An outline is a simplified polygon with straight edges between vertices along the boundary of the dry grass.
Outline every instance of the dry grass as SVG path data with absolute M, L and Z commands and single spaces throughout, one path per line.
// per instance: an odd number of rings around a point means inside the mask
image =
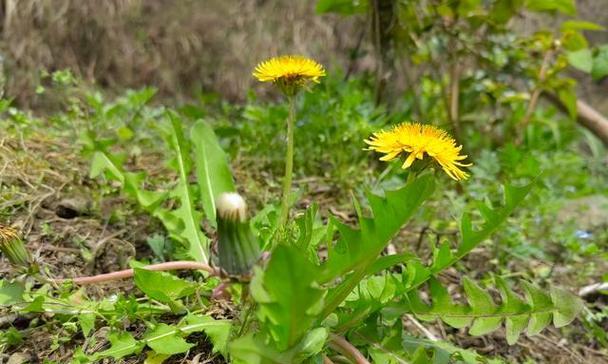
M 79 76 L 106 88 L 140 87 L 146 85 L 155 85 L 164 96 L 180 97 L 202 91 L 220 92 L 231 100 L 242 99 L 253 82 L 250 73 L 255 64 L 268 56 L 283 53 L 300 53 L 315 57 L 325 63 L 332 61 L 344 62 L 350 46 L 355 42 L 350 35 L 353 21 L 339 20 L 331 16 L 314 16 L 314 1 L 267 0 L 207 0 L 203 1 L 187 0 L 177 2 L 158 0 L 116 0 L 94 1 L 70 0 L 4 0 L 3 37 L 0 48 L 5 57 L 5 67 L 8 78 L 5 92 L 21 105 L 36 106 L 35 87 L 40 81 L 40 71 L 69 68 Z
M 107 89 L 137 88 L 152 85 L 159 88 L 161 96 L 180 99 L 191 97 L 199 92 L 216 92 L 233 101 L 242 100 L 254 82 L 250 73 L 255 64 L 268 56 L 283 53 L 300 53 L 314 57 L 330 67 L 346 67 L 349 50 L 356 44 L 358 31 L 366 26 L 363 19 L 346 19 L 335 16 L 315 16 L 315 1 L 269 0 L 181 0 L 177 2 L 162 0 L 115 0 L 93 1 L 71 0 L 0 0 L 0 25 L 1 29 L 0 54 L 6 76 L 5 93 L 22 106 L 32 107 L 43 106 L 34 91 L 40 80 L 40 72 L 68 68 L 81 77 Z M 592 83 L 587 75 L 577 75 L 583 85 L 580 89 L 581 95 L 604 113 L 608 113 L 608 104 L 597 95 L 606 90 L 606 84 Z M 597 0 L 578 0 L 579 14 L 584 19 L 607 25 L 608 18 Z M 593 44 L 608 43 L 608 32 L 589 32 L 588 36 Z M 544 17 L 542 21 L 536 18 L 525 21 L 526 28 L 535 29 L 540 23 L 551 24 L 551 19 Z

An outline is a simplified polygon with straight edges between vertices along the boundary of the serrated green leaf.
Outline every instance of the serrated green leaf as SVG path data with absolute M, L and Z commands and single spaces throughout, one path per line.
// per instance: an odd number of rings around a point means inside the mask
M 292 355 L 289 353 L 281 353 L 277 350 L 264 343 L 264 341 L 251 335 L 245 335 L 233 341 L 229 344 L 229 350 L 233 364 L 283 364 L 292 362 Z
M 528 324 L 527 334 L 531 336 L 539 334 L 546 327 L 550 324 L 551 320 L 551 313 L 534 313 L 530 315 L 530 320 Z
M 335 223 L 340 235 L 338 246 L 332 249 L 324 266 L 325 273 L 322 280 L 329 281 L 370 260 L 369 265 L 373 263 L 391 239 L 416 211 L 420 206 L 430 195 L 434 189 L 434 180 L 430 174 L 420 177 L 409 184 L 398 190 L 385 192 L 385 198 L 372 194 L 367 195 L 373 218 L 360 217 L 358 230 L 337 221 Z
M 531 314 L 530 321 L 528 325 L 528 335 L 535 335 L 541 332 L 551 321 L 551 311 L 553 304 L 549 296 L 537 287 L 527 282 L 524 282 L 524 288 L 528 302 L 532 305 L 532 307 L 536 312 Z
M 506 318 L 505 324 L 506 338 L 508 345 L 514 345 L 517 341 L 520 335 L 526 328 L 530 319 L 530 315 L 520 315 Z
M 446 341 L 434 341 L 408 336 L 403 336 L 402 341 L 402 345 L 408 352 L 413 353 L 421 346 L 433 351 L 433 360 L 428 363 L 437 364 L 448 364 L 456 362 L 470 364 L 476 364 L 483 363 L 487 360 L 473 350 L 460 348 Z M 493 360 L 488 363 L 497 364 Z
M 499 277 L 496 277 L 496 283 L 502 299 L 502 306 L 500 310 L 501 313 L 510 314 L 515 314 L 530 311 L 530 306 L 526 304 L 523 300 L 514 293 L 503 279 Z M 518 339 L 520 334 L 525 330 L 530 319 L 530 314 L 521 314 L 523 315 L 507 316 L 505 323 L 505 327 L 507 343 L 511 345 L 515 344 Z
M 380 256 L 370 267 L 367 273 L 369 275 L 377 274 L 377 273 L 401 263 L 418 259 L 417 256 L 411 253 L 400 253 L 396 254 Z
M 463 328 L 469 326 L 473 320 L 466 307 L 454 304 L 446 288 L 435 278 L 430 278 L 429 283 L 432 305 L 432 310 L 447 324 L 455 328 Z
M 482 318 L 476 318 L 473 323 L 469 330 L 469 334 L 476 336 L 482 336 L 494 331 L 500 327 L 502 322 L 502 317 L 496 317 L 486 318 L 480 317 Z
M 502 317 L 482 317 L 486 315 L 492 315 L 496 313 L 497 307 L 489 293 L 484 290 L 471 280 L 465 277 L 463 283 L 467 299 L 471 307 L 471 311 L 473 314 L 481 316 L 475 319 L 469 331 L 470 334 L 474 336 L 478 336 L 486 334 L 495 330 L 499 327 L 502 321 Z
M 523 299 L 518 296 L 512 291 L 508 285 L 505 280 L 500 277 L 496 277 L 495 280 L 502 299 L 502 305 L 501 312 L 506 313 L 519 313 L 529 309 L 531 307 L 523 301 Z
M 213 352 L 219 352 L 226 356 L 227 350 L 227 346 L 230 335 L 231 323 L 229 320 L 216 320 L 209 316 L 190 314 L 184 318 L 183 322 L 185 326 L 181 326 L 180 330 L 186 334 L 203 331 L 210 339 L 213 345 Z
M 26 312 L 33 312 L 40 313 L 44 312 L 44 308 L 43 306 L 46 300 L 45 299 L 46 296 L 40 295 L 34 298 L 28 305 L 21 309 L 21 311 Z
M 326 283 L 354 269 L 355 271 L 341 284 L 330 291 L 320 318 L 325 318 L 339 306 L 366 274 L 377 258 L 400 228 L 408 221 L 422 204 L 431 194 L 434 189 L 434 178 L 430 175 L 424 175 L 412 181 L 399 190 L 385 192 L 385 198 L 371 194 L 367 196 L 373 217 L 369 218 L 359 217 L 359 231 L 337 221 L 332 222 L 341 235 L 335 246 L 328 246 L 328 258 L 322 267 L 323 271 L 320 283 Z
M 144 364 L 160 364 L 164 363 L 164 361 L 170 357 L 170 355 L 164 354 L 155 353 L 154 351 L 149 351 L 146 356 L 146 359 L 144 360 Z
M 307 252 L 308 257 L 314 264 L 319 264 L 318 247 L 319 246 L 331 227 L 329 224 L 323 224 L 319 215 L 319 209 L 318 204 L 314 203 L 307 208 L 304 214 L 299 217 L 297 217 L 295 221 L 298 227 L 299 233 L 297 240 L 294 243 L 295 246 L 302 250 Z
M 95 178 L 103 174 L 107 170 L 115 180 L 117 180 L 122 183 L 124 183 L 124 178 L 122 173 L 117 167 L 115 163 L 110 159 L 106 153 L 100 151 L 96 151 L 93 155 L 91 163 L 90 177 Z
M 432 304 L 433 308 L 440 311 L 445 310 L 449 310 L 453 304 L 450 296 L 446 288 L 435 278 L 431 278 L 429 281 L 429 285 Z
M 0 305 L 12 305 L 23 301 L 23 293 L 25 292 L 25 288 L 22 283 L 16 281 L 14 282 L 10 282 L 7 280 L 2 279 L 0 282 Z
M 137 287 L 149 297 L 164 303 L 174 303 L 175 300 L 188 295 L 194 292 L 197 286 L 194 283 L 181 279 L 167 272 L 153 271 L 142 268 L 134 267 L 134 280 Z
M 201 201 L 206 217 L 214 227 L 216 223 L 216 214 L 215 199 L 222 193 L 235 191 L 235 187 L 229 165 L 227 156 L 221 147 L 213 130 L 206 122 L 200 120 L 194 124 L 191 130 L 191 140 L 193 148 L 194 158 L 194 162 Z
M 440 315 L 439 315 L 442 321 L 446 323 L 448 325 L 454 328 L 460 329 L 463 328 L 470 326 L 473 321 L 473 317 L 467 317 L 465 312 L 460 316 L 452 314 Z
M 144 335 L 145 343 L 157 353 L 161 354 L 172 355 L 182 353 L 187 351 L 195 345 L 187 342 L 186 342 L 178 328 L 162 323 L 160 323 L 155 327 Z
M 136 341 L 131 334 L 127 332 L 111 332 L 108 337 L 111 345 L 109 349 L 96 353 L 89 358 L 94 361 L 106 357 L 111 357 L 117 360 L 129 355 L 135 354 L 140 352 L 144 345 L 144 343 Z
M 321 308 L 324 291 L 319 288 L 316 282 L 318 270 L 297 248 L 280 245 L 273 251 L 265 271 L 256 270 L 253 280 L 250 286 L 252 295 L 258 304 L 258 318 L 267 324 L 272 336 L 277 344 L 277 348 L 282 351 L 286 350 L 299 342 L 315 320 Z
M 550 292 L 552 301 L 556 308 L 556 309 L 553 313 L 553 323 L 555 327 L 559 328 L 567 325 L 574 320 L 582 308 L 583 304 L 578 297 L 565 290 L 555 287 L 551 287 Z
M 94 329 L 95 325 L 95 321 L 96 317 L 94 313 L 84 313 L 79 315 L 78 316 L 78 321 L 84 336 L 87 337 L 92 330 Z
M 408 261 L 406 273 L 407 274 L 406 287 L 410 288 L 412 287 L 416 287 L 425 282 L 432 276 L 432 272 L 418 260 L 413 260 L 409 262 Z
M 472 280 L 465 276 L 463 279 L 463 287 L 468 301 L 473 311 L 473 312 L 483 314 L 493 314 L 496 310 L 496 305 L 493 300 L 489 293 L 484 290 L 480 287 Z
M 454 263 L 463 257 L 493 233 L 509 216 L 513 211 L 523 200 L 532 188 L 533 183 L 520 187 L 509 185 L 504 185 L 504 205 L 498 208 L 490 209 L 485 205 L 482 211 L 486 219 L 480 230 L 473 230 L 471 219 L 469 214 L 463 214 L 461 221 L 461 242 L 452 263 Z
M 440 319 L 449 325 L 458 328 L 462 328 L 472 324 L 469 331 L 471 335 L 484 335 L 499 328 L 504 319 L 506 323 L 506 336 L 509 344 L 515 343 L 521 332 L 527 327 L 529 335 L 536 334 L 545 328 L 551 321 L 552 314 L 560 310 L 564 311 L 554 319 L 556 324 L 564 325 L 570 322 L 576 315 L 582 306 L 578 298 L 564 291 L 552 288 L 553 300 L 562 302 L 560 308 L 548 295 L 538 288 L 524 281 L 524 289 L 526 293 L 526 302 L 509 288 L 505 281 L 498 277 L 496 279 L 498 289 L 501 294 L 501 303 L 497 304 L 488 292 L 480 287 L 473 281 L 465 277 L 463 283 L 466 298 L 470 305 L 462 305 L 453 303 L 447 291 L 436 278 L 429 278 L 429 290 L 431 301 L 430 305 L 422 300 L 418 291 L 407 292 L 398 303 L 392 303 L 383 309 L 383 315 L 399 316 L 408 313 L 412 313 L 422 320 L 429 320 Z
M 446 241 L 440 244 L 439 248 L 435 248 L 433 251 L 433 260 L 431 268 L 432 272 L 438 272 L 442 270 L 448 266 L 452 263 L 453 257 L 451 249 L 449 243 Z

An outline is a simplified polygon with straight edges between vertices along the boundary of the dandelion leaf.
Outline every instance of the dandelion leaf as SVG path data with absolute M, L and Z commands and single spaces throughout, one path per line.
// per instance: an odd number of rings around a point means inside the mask
M 176 327 L 161 323 L 160 323 L 144 335 L 144 342 L 157 353 L 160 354 L 172 355 L 186 352 L 195 345 L 188 342 L 181 336 L 181 332 Z
M 315 320 L 322 306 L 324 291 L 317 286 L 316 281 L 318 274 L 317 267 L 308 260 L 304 253 L 294 247 L 280 245 L 272 252 L 272 256 L 265 270 L 257 269 L 251 284 L 251 292 L 258 305 L 258 317 L 269 329 L 269 333 L 276 343 L 279 350 L 284 351 L 296 344 L 308 331 L 310 326 Z
M 215 199 L 222 193 L 235 191 L 234 181 L 230 169 L 227 156 L 221 147 L 213 130 L 204 120 L 198 120 L 191 129 L 191 139 L 194 156 L 194 161 L 201 202 L 203 209 L 208 220 L 214 225 L 216 224 L 216 215 Z
M 551 323 L 552 317 L 555 326 L 559 327 L 570 323 L 577 315 L 582 307 L 581 301 L 574 295 L 564 290 L 552 287 L 549 295 L 537 287 L 524 281 L 523 288 L 525 295 L 525 299 L 521 297 L 512 290 L 504 280 L 497 278 L 496 283 L 497 289 L 501 296 L 500 303 L 494 301 L 490 293 L 472 280 L 465 277 L 463 281 L 463 292 L 468 304 L 464 305 L 453 302 L 451 297 L 446 288 L 435 278 L 429 278 L 428 283 L 428 291 L 431 303 L 426 302 L 421 297 L 421 292 L 417 290 L 406 293 L 398 303 L 393 303 L 382 310 L 393 316 L 400 314 L 412 314 L 423 320 L 431 320 L 438 319 L 455 328 L 462 328 L 470 326 L 469 331 L 471 335 L 485 335 L 498 329 L 504 321 L 507 341 L 510 345 L 515 343 L 522 332 L 527 329 L 528 335 L 533 335 L 538 333 Z

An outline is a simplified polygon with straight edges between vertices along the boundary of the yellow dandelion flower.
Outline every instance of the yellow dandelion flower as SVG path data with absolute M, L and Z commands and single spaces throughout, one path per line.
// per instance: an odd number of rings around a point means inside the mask
M 294 94 L 298 90 L 300 86 L 304 86 L 310 81 L 318 83 L 320 78 L 326 75 L 325 71 L 322 65 L 311 59 L 297 55 L 286 55 L 273 58 L 258 64 L 253 72 L 253 76 L 262 82 L 272 82 L 278 84 L 285 93 Z
M 467 179 L 469 175 L 458 167 L 470 167 L 472 165 L 460 162 L 468 156 L 459 154 L 463 146 L 457 146 L 456 141 L 445 131 L 431 125 L 427 125 L 418 123 L 402 123 L 387 131 L 380 131 L 373 134 L 369 139 L 364 141 L 369 145 L 369 150 L 373 150 L 385 154 L 380 160 L 385 161 L 390 161 L 398 157 L 403 153 L 409 153 L 406 158 L 402 166 L 403 169 L 409 168 L 416 159 L 422 160 L 425 153 L 434 159 L 451 178 L 455 180 L 460 180 Z

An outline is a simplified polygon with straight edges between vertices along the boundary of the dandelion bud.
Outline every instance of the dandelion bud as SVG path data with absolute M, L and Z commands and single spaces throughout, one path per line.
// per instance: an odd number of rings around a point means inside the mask
M 219 266 L 230 275 L 246 275 L 259 258 L 260 254 L 259 244 L 252 231 L 247 217 L 246 204 L 242 196 L 236 193 L 222 193 L 216 201 L 218 222 L 218 244 Z
M 13 265 L 26 268 L 30 267 L 33 261 L 31 256 L 19 234 L 14 228 L 6 226 L 0 225 L 0 250 Z

